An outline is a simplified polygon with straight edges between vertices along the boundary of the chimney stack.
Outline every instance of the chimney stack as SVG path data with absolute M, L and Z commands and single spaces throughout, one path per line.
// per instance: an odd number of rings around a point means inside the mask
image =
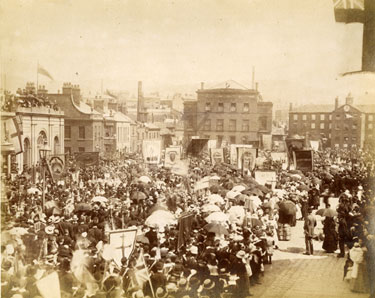
M 289 103 L 289 111 L 292 111 L 293 107 L 293 104 L 291 103 Z
M 349 93 L 346 98 L 346 104 L 349 105 L 353 105 L 354 99 L 352 95 L 350 94 L 352 93 Z
M 201 90 L 204 90 L 204 82 L 201 82 Z
M 258 91 L 258 82 L 256 82 L 255 85 L 255 90 Z
M 335 99 L 335 110 L 338 109 L 339 103 L 339 99 L 337 96 Z

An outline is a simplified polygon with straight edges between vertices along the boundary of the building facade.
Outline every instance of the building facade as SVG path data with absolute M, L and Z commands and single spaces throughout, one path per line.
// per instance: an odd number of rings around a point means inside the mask
M 201 89 L 197 91 L 197 101 L 189 100 L 184 101 L 184 113 L 183 117 L 184 125 L 185 139 L 189 140 L 193 136 L 198 136 L 202 138 L 216 139 L 220 145 L 224 141 L 231 144 L 249 144 L 258 142 L 262 133 L 271 133 L 272 127 L 272 102 L 263 102 L 260 93 L 255 89 L 248 89 L 240 85 L 233 81 L 225 82 L 225 86 L 221 86 L 213 89 L 204 89 L 204 84 L 201 85 Z
M 340 148 L 361 148 L 373 143 L 374 133 L 375 105 L 354 105 L 353 97 L 350 94 L 346 97 L 345 104 L 340 105 L 337 97 L 333 105 L 314 105 L 295 108 L 289 111 L 289 136 L 295 135 L 306 136 L 310 139 L 315 140 L 321 140 L 325 147 Z

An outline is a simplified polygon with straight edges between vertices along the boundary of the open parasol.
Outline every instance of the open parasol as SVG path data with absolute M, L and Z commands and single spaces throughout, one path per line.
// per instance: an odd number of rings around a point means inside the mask
M 146 184 L 151 182 L 151 179 L 149 177 L 145 176 L 140 176 L 138 180 L 143 183 L 147 183 Z
M 205 224 L 204 228 L 206 231 L 216 233 L 214 234 L 221 235 L 228 235 L 229 233 L 227 229 L 222 225 L 218 223 L 210 223 L 206 225 Z
M 333 217 L 337 216 L 337 211 L 331 208 L 322 208 L 324 209 L 319 209 L 316 213 L 316 215 L 319 215 L 323 217 Z
M 220 195 L 216 194 L 212 194 L 207 197 L 207 201 L 211 204 L 220 203 L 218 204 L 223 204 L 224 202 L 224 200 Z
M 106 197 L 102 196 L 95 196 L 92 200 L 92 202 L 97 202 L 104 203 L 108 202 L 108 199 Z
M 178 222 L 177 221 L 172 213 L 168 211 L 161 210 L 157 210 L 146 219 L 145 224 L 148 226 L 153 227 L 157 227 L 162 228 L 168 225 L 176 224 Z
M 205 204 L 207 205 L 202 206 L 202 211 L 206 213 L 216 212 L 220 212 L 222 210 L 218 207 L 220 206 L 209 204 Z
M 279 203 L 279 213 L 281 213 L 285 215 L 294 215 L 296 213 L 297 209 L 295 203 L 289 200 L 287 200 Z
M 214 222 L 225 222 L 229 220 L 229 219 L 228 215 L 222 212 L 213 212 L 208 216 L 204 219 L 209 223 Z

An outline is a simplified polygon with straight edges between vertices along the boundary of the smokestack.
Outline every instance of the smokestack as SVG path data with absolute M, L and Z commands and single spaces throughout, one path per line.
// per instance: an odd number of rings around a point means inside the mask
M 255 85 L 255 90 L 258 91 L 258 82 L 256 82 Z
M 339 99 L 337 96 L 335 99 L 335 110 L 338 109 L 339 103 Z
M 354 99 L 352 95 L 350 94 L 352 93 L 349 93 L 346 98 L 346 104 L 349 105 L 353 105 Z
M 201 90 L 204 90 L 204 82 L 201 82 Z
M 291 102 L 289 105 L 289 111 L 292 111 L 293 107 L 293 104 Z

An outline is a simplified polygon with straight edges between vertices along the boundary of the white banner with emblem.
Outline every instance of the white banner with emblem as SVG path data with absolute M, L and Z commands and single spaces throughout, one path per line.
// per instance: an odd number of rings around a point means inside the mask
M 142 148 L 142 152 L 143 156 L 145 162 L 151 164 L 157 164 L 160 162 L 161 148 L 161 140 L 143 140 Z
M 255 171 L 255 181 L 262 185 L 268 184 L 272 185 L 272 189 L 275 189 L 277 180 L 276 172 L 274 171 Z
M 171 146 L 165 149 L 165 156 L 164 165 L 166 168 L 170 168 L 176 165 L 180 161 L 181 157 L 181 146 Z
M 123 257 L 127 258 L 128 260 L 134 249 L 136 241 L 137 231 L 136 227 L 131 229 L 114 230 L 109 232 L 109 243 L 112 251 L 112 255 L 113 259 L 117 265 L 121 267 L 121 260 Z

